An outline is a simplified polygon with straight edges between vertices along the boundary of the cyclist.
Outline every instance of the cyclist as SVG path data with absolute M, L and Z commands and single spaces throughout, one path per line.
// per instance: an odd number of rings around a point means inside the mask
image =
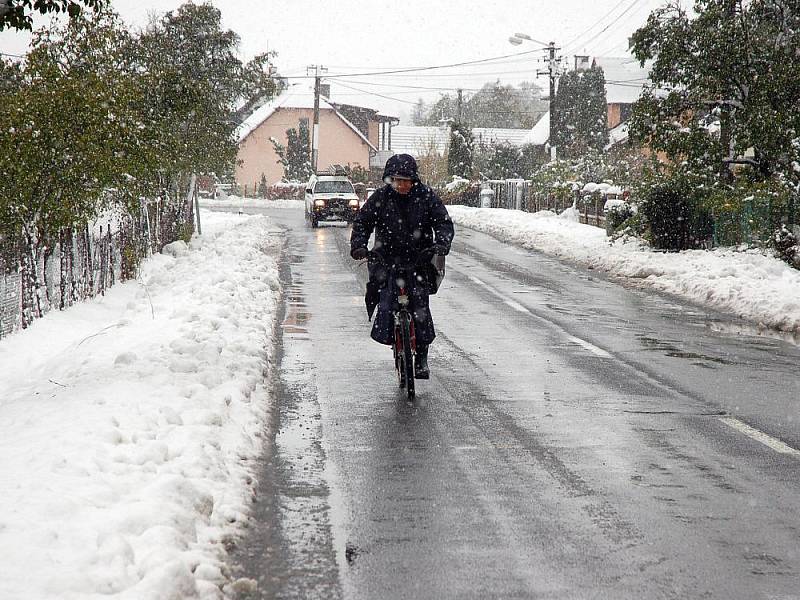
M 448 255 L 454 234 L 454 226 L 443 203 L 433 190 L 420 181 L 416 160 L 409 154 L 398 154 L 388 158 L 383 175 L 385 185 L 374 192 L 355 216 L 351 237 L 351 257 L 358 261 L 368 257 L 367 245 L 371 234 L 376 233 L 373 251 L 380 254 L 388 264 L 406 264 L 424 255 L 429 259 L 435 254 Z M 427 361 L 428 347 L 435 337 L 434 325 L 429 309 L 429 288 L 426 269 L 421 269 L 412 282 L 406 282 L 412 302 L 416 341 L 415 379 L 429 379 L 429 370 Z M 391 292 L 386 284 L 386 270 L 372 260 L 369 266 L 371 284 L 380 288 L 377 314 L 371 332 L 372 340 L 392 346 L 394 326 L 391 302 Z

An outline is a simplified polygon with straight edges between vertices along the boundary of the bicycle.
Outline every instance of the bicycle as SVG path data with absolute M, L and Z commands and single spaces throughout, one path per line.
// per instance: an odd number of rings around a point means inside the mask
M 415 396 L 415 385 L 414 362 L 416 355 L 416 341 L 414 321 L 411 306 L 410 291 L 405 283 L 413 278 L 421 257 L 426 256 L 424 252 L 418 254 L 415 260 L 403 265 L 394 264 L 390 265 L 380 253 L 371 250 L 366 257 L 370 260 L 376 262 L 387 269 L 386 283 L 390 288 L 392 295 L 392 312 L 394 321 L 393 354 L 398 381 L 400 389 L 405 389 L 409 400 L 413 400 Z

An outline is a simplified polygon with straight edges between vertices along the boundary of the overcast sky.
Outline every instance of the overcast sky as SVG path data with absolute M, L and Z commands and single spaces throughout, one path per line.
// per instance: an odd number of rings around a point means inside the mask
M 328 68 L 328 75 L 381 71 L 401 68 L 439 66 L 535 51 L 527 54 L 473 65 L 406 73 L 330 79 L 342 82 L 332 88 L 332 100 L 372 107 L 391 115 L 405 117 L 418 97 L 432 102 L 440 94 L 462 87 L 467 94 L 496 79 L 513 84 L 533 80 L 536 69 L 545 69 L 538 43 L 529 42 L 513 47 L 507 38 L 516 32 L 526 33 L 543 44 L 553 40 L 567 58 L 577 54 L 620 56 L 626 53 L 627 38 L 663 0 L 486 0 L 479 2 L 460 0 L 213 0 L 213 4 L 222 11 L 224 25 L 240 34 L 242 59 L 267 50 L 277 51 L 276 65 L 282 75 L 304 77 L 308 65 L 320 64 Z M 142 27 L 149 13 L 161 13 L 178 8 L 182 0 L 112 0 L 112 5 L 132 27 Z M 27 44 L 23 35 L 3 31 L 0 35 L 0 52 L 23 53 Z M 547 87 L 546 77 L 536 80 L 543 89 Z

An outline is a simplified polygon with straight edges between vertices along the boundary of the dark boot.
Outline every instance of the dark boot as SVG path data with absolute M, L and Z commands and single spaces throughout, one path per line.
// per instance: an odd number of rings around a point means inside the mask
M 418 345 L 416 351 L 416 356 L 414 365 L 415 379 L 429 379 L 430 374 L 427 362 L 428 348 L 427 346 Z

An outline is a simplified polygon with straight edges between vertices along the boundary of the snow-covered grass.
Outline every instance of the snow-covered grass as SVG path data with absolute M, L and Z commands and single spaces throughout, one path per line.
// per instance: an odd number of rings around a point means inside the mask
M 268 403 L 265 381 L 280 290 L 276 260 L 280 243 L 268 219 L 202 211 L 204 234 L 188 245 L 178 241 L 144 263 L 140 280 L 114 286 L 105 296 L 37 320 L 32 327 L 0 341 L 0 599 L 25 600 L 114 597 L 138 600 L 176 598 L 217 598 L 224 583 L 223 546 L 242 521 L 253 494 L 251 460 L 260 455 Z
M 293 199 L 276 199 L 246 198 L 230 195 L 223 199 L 201 199 L 200 203 L 202 207 L 213 208 L 213 207 L 236 208 L 256 207 L 265 208 L 282 208 L 303 210 L 305 201 Z
M 680 296 L 697 303 L 735 314 L 763 326 L 800 334 L 800 272 L 760 250 L 737 251 L 733 249 L 698 250 L 675 253 L 654 252 L 640 242 L 619 240 L 611 243 L 602 229 L 548 212 L 530 213 L 512 210 L 475 208 L 449 205 L 448 210 L 455 223 L 487 233 L 504 241 L 543 252 L 588 267 L 607 272 L 612 276 L 635 280 L 638 284 Z

